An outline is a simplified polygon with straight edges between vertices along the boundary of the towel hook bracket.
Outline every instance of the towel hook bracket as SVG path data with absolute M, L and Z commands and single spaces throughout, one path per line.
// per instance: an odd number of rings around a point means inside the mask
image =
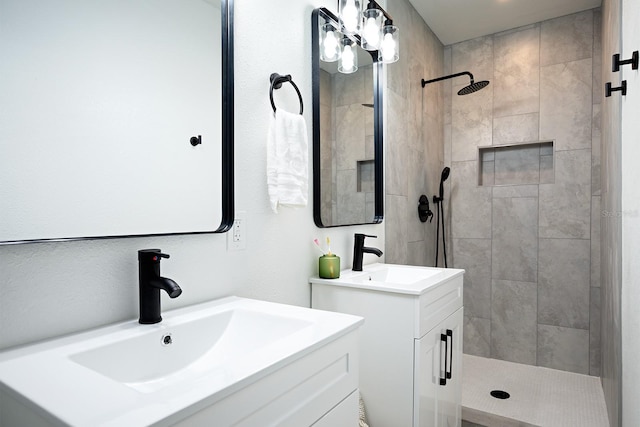
M 283 83 L 288 82 L 292 85 L 296 92 L 298 96 L 300 103 L 300 113 L 302 116 L 303 110 L 303 101 L 300 90 L 294 82 L 289 74 L 285 75 L 281 75 L 277 73 L 272 73 L 270 76 L 270 80 L 271 84 L 270 89 L 270 101 L 275 114 L 276 108 L 273 98 L 273 90 L 281 88 Z

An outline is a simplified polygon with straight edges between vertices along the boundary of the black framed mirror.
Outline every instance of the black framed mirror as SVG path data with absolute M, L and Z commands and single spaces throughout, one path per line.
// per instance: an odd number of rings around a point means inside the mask
M 0 135 L 0 244 L 226 232 L 234 220 L 233 87 L 233 0 L 113 0 L 106 2 L 99 0 L 5 0 L 0 6 L 3 24 L 0 28 L 0 73 L 3 77 L 2 122 Z
M 322 27 L 327 24 L 339 29 L 337 17 L 324 7 L 312 11 L 312 44 L 313 126 L 313 158 L 314 222 L 320 228 L 364 224 L 380 223 L 383 218 L 384 197 L 383 190 L 383 120 L 381 75 L 382 63 L 378 61 L 378 52 L 364 50 L 359 45 L 359 39 L 356 35 L 352 40 L 358 57 L 358 71 L 347 74 L 338 71 L 337 62 L 322 61 L 320 49 Z

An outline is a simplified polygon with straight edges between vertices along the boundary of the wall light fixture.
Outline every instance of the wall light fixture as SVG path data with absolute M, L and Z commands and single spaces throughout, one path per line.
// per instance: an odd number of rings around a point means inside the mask
M 357 54 L 355 50 L 356 45 L 360 45 L 363 49 L 373 52 L 377 51 L 379 60 L 387 64 L 399 61 L 399 34 L 398 27 L 394 26 L 392 17 L 374 0 L 368 0 L 366 9 L 362 10 L 361 5 L 361 0 L 338 0 L 339 15 L 334 22 L 328 20 L 322 27 L 320 39 L 320 60 L 327 62 L 338 61 L 338 70 L 343 73 L 354 73 L 357 69 Z

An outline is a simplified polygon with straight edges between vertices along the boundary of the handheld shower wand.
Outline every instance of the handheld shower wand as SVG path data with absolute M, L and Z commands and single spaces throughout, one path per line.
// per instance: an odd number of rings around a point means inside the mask
M 446 253 L 446 241 L 445 224 L 443 203 L 444 197 L 444 182 L 448 179 L 450 172 L 450 167 L 444 167 L 441 174 L 441 178 L 439 188 L 439 196 L 433 196 L 433 201 L 436 205 L 437 219 L 436 246 L 435 265 L 436 268 L 438 266 L 439 244 L 440 236 L 439 238 L 440 224 L 442 224 L 443 259 L 445 268 L 448 267 Z
M 439 187 L 439 196 L 440 200 L 443 200 L 444 190 L 443 186 L 444 182 L 448 179 L 450 173 L 450 169 L 449 167 L 445 167 L 442 171 L 441 175 L 441 179 Z

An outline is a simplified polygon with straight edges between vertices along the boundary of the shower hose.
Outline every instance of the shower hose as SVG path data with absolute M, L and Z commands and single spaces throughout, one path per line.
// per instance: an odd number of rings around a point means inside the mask
M 439 251 L 440 231 L 440 227 L 442 227 L 442 243 L 443 255 L 444 267 L 447 268 L 446 242 L 445 223 L 443 203 L 443 198 L 436 197 L 435 195 L 433 199 L 436 206 L 437 219 L 436 242 L 435 267 L 438 267 Z

